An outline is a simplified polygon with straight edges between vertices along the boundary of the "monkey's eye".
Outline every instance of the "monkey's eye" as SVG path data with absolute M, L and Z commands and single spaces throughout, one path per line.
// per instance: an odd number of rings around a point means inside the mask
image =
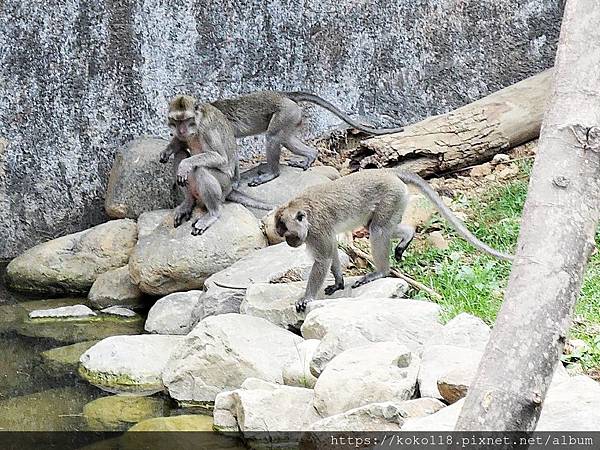
M 297 221 L 301 222 L 305 219 L 306 215 L 307 214 L 303 211 L 298 211 L 295 218 L 296 218 Z

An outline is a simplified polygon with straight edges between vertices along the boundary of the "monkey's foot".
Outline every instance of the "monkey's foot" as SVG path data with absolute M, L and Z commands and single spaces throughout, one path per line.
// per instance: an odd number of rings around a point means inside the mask
M 192 215 L 193 209 L 194 208 L 186 209 L 185 209 L 177 207 L 175 210 L 174 219 L 174 226 L 175 228 L 179 227 L 182 223 L 190 220 Z
M 312 158 L 306 158 L 303 160 L 291 160 L 287 162 L 287 165 L 291 167 L 295 167 L 300 168 L 304 170 L 306 170 L 311 167 L 314 162 L 316 159 L 316 157 Z
M 332 285 L 326 287 L 324 291 L 326 295 L 331 295 L 336 291 L 344 289 L 345 285 L 344 286 L 344 282 L 342 279 L 341 283 L 336 283 Z
M 300 299 L 295 303 L 295 307 L 297 312 L 302 312 L 306 310 L 306 307 L 308 303 L 312 301 L 312 299 L 310 298 L 304 297 Z
M 384 278 L 386 275 L 382 272 L 372 272 L 365 275 L 355 282 L 352 286 L 352 288 L 356 288 L 381 278 Z
M 401 242 L 395 247 L 394 256 L 397 262 L 401 261 L 404 252 L 408 247 L 409 245 L 412 240 L 412 238 L 407 242 Z
M 195 236 L 202 235 L 211 225 L 215 223 L 219 216 L 204 216 L 197 219 L 192 225 L 192 230 L 191 234 Z
M 274 179 L 278 177 L 279 175 L 280 174 L 269 173 L 265 173 L 259 175 L 254 178 L 249 182 L 248 181 L 248 186 L 253 187 L 258 186 Z

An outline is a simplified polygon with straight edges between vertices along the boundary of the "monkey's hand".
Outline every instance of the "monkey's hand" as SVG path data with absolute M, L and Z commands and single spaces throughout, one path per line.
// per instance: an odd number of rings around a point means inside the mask
M 178 166 L 177 175 L 177 184 L 180 186 L 185 186 L 188 181 L 188 177 L 194 169 L 194 165 L 190 164 L 188 159 L 184 159 Z
M 313 300 L 312 298 L 306 296 L 301 298 L 295 303 L 296 311 L 298 312 L 302 312 L 306 310 L 306 308 L 307 304 Z
M 171 149 L 168 147 L 161 152 L 160 153 L 160 157 L 159 161 L 164 164 L 168 162 L 170 157 L 171 157 Z

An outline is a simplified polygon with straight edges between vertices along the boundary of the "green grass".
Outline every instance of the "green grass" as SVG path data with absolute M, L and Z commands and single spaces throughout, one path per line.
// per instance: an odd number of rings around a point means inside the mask
M 489 324 L 493 324 L 501 304 L 511 268 L 509 263 L 481 253 L 459 236 L 437 214 L 425 228 L 441 228 L 451 247 L 447 250 L 435 249 L 424 240 L 417 240 L 410 246 L 398 268 L 407 274 L 441 294 L 444 299 L 436 301 L 442 306 L 445 320 L 449 320 L 461 312 L 466 312 L 479 317 Z M 499 250 L 512 253 L 518 237 L 522 208 L 526 197 L 531 164 L 521 164 L 519 178 L 502 185 L 495 185 L 481 195 L 458 199 L 465 207 L 469 229 L 481 240 Z M 577 304 L 575 314 L 576 321 L 571 330 L 571 337 L 584 340 L 589 346 L 577 358 L 586 371 L 600 374 L 600 253 L 592 256 L 587 269 L 581 296 Z M 428 294 L 422 291 L 411 291 L 410 297 L 428 299 Z M 597 236 L 597 243 L 600 248 L 600 232 Z

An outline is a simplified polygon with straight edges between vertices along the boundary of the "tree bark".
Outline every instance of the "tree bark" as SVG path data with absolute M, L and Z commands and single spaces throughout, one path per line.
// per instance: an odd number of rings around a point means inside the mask
M 361 146 L 350 153 L 351 167 L 355 169 L 364 168 L 397 166 L 418 173 L 422 176 L 437 174 L 488 161 L 497 153 L 529 141 L 538 137 L 547 101 L 551 88 L 552 70 L 550 69 L 446 114 L 430 117 L 420 122 L 406 127 L 404 132 L 368 139 L 361 142 Z
M 588 259 L 594 247 L 594 237 L 598 223 L 600 192 L 599 180 L 600 158 L 600 11 L 596 0 L 568 0 L 564 14 L 555 66 L 553 89 L 548 111 L 545 116 L 522 219 L 516 255 L 503 304 L 476 376 L 469 391 L 456 427 L 459 431 L 531 431 L 535 428 L 554 369 L 562 351 Z

